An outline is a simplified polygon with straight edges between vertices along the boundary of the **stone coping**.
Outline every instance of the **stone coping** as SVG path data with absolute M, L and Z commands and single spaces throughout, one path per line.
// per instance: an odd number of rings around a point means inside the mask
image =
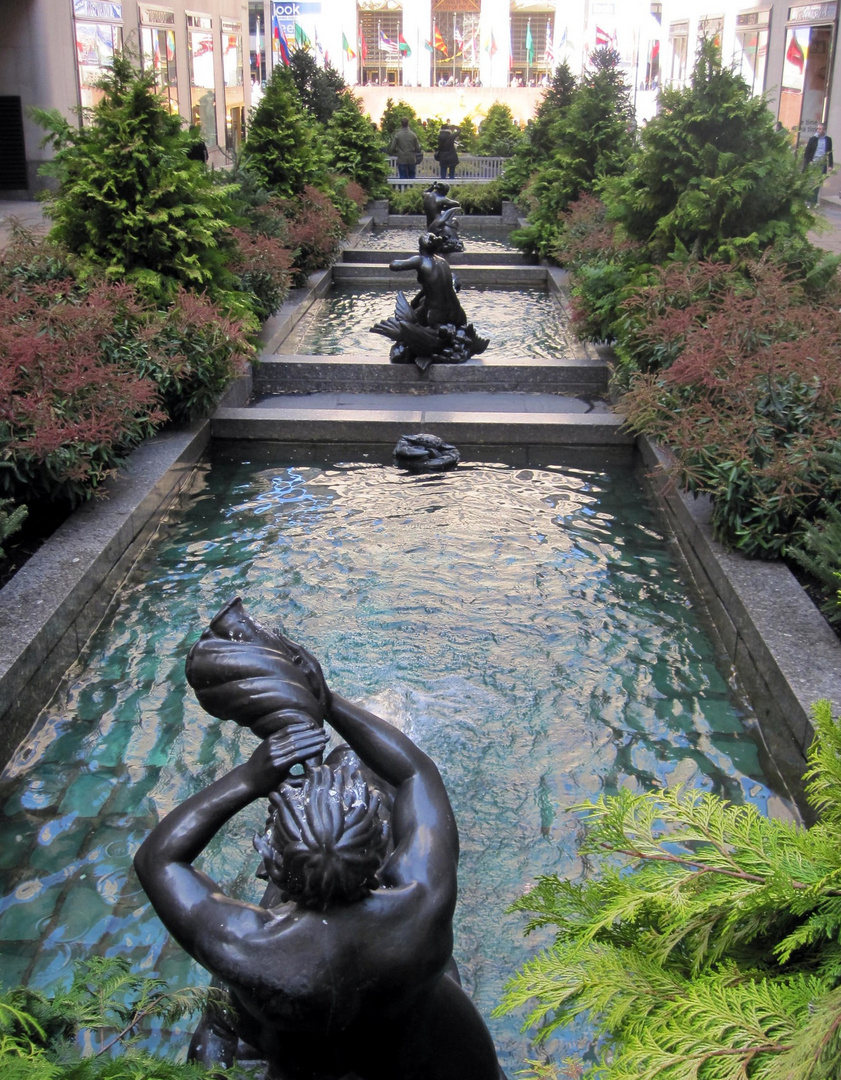
M 832 702 L 834 715 L 841 715 L 841 642 L 784 563 L 750 560 L 725 548 L 713 538 L 709 497 L 695 498 L 676 489 L 668 476 L 669 454 L 642 437 L 637 444 L 652 487 L 676 537 L 696 585 L 706 603 L 722 645 L 753 706 L 760 740 L 767 754 L 763 764 L 770 777 L 775 770 L 779 781 L 803 811 L 806 805 L 802 786 L 805 752 L 812 738 L 811 707 L 821 697 Z

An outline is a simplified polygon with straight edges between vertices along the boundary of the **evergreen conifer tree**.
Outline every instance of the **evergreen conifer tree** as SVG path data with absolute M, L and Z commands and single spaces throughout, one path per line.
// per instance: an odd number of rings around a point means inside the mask
M 348 88 L 342 76 L 331 66 L 321 67 L 307 48 L 295 48 L 291 54 L 290 71 L 302 105 L 320 124 L 326 125 L 341 104 L 344 95 Z
M 633 107 L 616 50 L 598 49 L 591 57 L 592 69 L 583 76 L 577 87 L 571 87 L 566 76 L 561 80 L 553 113 L 546 117 L 547 128 L 542 137 L 550 150 L 541 157 L 544 162 L 534 173 L 524 195 L 531 208 L 529 216 L 530 227 L 521 238 L 524 244 L 545 255 L 553 254 L 562 226 L 561 215 L 580 194 L 595 192 L 606 178 L 624 172 L 632 147 Z
M 328 186 L 326 153 L 323 147 L 323 129 L 304 109 L 289 68 L 279 65 L 275 69 L 252 119 L 248 136 L 243 149 L 242 164 L 261 184 L 274 194 L 286 197 L 297 195 L 309 184 L 321 188 Z
M 382 189 L 388 173 L 388 162 L 375 126 L 368 117 L 363 114 L 359 100 L 349 90 L 342 95 L 340 104 L 334 113 L 326 128 L 326 142 L 331 169 L 349 177 L 358 183 L 371 195 L 378 194 Z
M 720 49 L 711 41 L 705 41 L 700 48 L 690 87 L 683 89 L 663 88 L 659 113 L 641 131 L 640 145 L 623 176 L 617 178 L 603 193 L 611 216 L 621 222 L 630 237 L 647 243 L 658 262 L 672 253 L 684 251 L 698 257 L 735 259 L 755 256 L 768 245 L 795 235 L 804 235 L 813 221 L 804 204 L 806 195 L 815 182 L 799 171 L 785 133 L 775 131 L 774 119 L 762 97 L 753 96 L 741 76 L 721 64 Z
M 47 201 L 47 212 L 54 222 L 51 238 L 102 270 L 110 280 L 128 280 L 158 302 L 171 298 L 179 284 L 218 293 L 233 281 L 224 268 L 223 236 L 230 220 L 226 188 L 215 185 L 203 164 L 186 157 L 192 137 L 182 129 L 180 119 L 165 108 L 155 89 L 154 73 L 139 74 L 125 55 L 115 55 L 112 69 L 101 78 L 102 99 L 87 116 L 82 129 L 72 126 L 56 111 L 32 110 L 37 121 L 48 130 L 47 138 L 57 153 L 42 171 L 58 180 L 57 192 Z
M 475 153 L 481 156 L 511 157 L 523 136 L 509 107 L 496 101 L 488 110 L 485 120 L 480 124 Z

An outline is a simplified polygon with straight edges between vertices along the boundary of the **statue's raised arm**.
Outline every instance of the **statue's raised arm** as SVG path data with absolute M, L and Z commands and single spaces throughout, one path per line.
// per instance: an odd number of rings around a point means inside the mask
M 450 803 L 436 765 L 408 737 L 381 718 L 329 691 L 316 658 L 286 639 L 252 623 L 240 608 L 233 612 L 238 630 L 230 637 L 231 607 L 210 624 L 225 616 L 224 630 L 204 635 L 191 655 L 191 682 L 216 711 L 269 734 L 246 761 L 171 812 L 146 839 L 135 857 L 138 875 L 160 917 L 177 941 L 228 989 L 233 1003 L 232 1039 L 257 1048 L 274 1080 L 369 1078 L 498 1080 L 499 1072 L 488 1030 L 458 983 L 452 956 L 452 921 L 457 885 L 458 835 Z M 266 795 L 273 807 L 265 827 L 254 839 L 270 884 L 261 906 L 230 898 L 193 863 L 222 826 L 237 813 Z M 347 744 L 323 759 L 325 717 Z M 219 1038 L 194 1039 L 194 1055 L 207 1062 Z M 272 653 L 277 651 L 277 681 L 272 683 Z

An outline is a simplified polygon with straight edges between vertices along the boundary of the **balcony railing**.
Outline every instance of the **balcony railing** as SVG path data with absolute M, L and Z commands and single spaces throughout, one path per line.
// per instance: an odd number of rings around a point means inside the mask
M 455 168 L 455 182 L 488 183 L 501 175 L 506 159 L 502 157 L 480 157 L 472 155 L 460 155 L 459 163 Z M 429 185 L 429 181 L 440 178 L 440 166 L 431 152 L 425 154 L 423 160 L 416 168 L 416 178 L 412 180 L 398 178 L 396 157 L 389 157 L 390 170 L 394 175 L 387 178 L 390 185 L 399 189 L 419 184 Z

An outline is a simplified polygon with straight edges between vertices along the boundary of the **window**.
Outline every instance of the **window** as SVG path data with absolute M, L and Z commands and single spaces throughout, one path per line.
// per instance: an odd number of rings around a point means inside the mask
M 78 82 L 82 109 L 93 108 L 101 98 L 103 93 L 95 87 L 106 69 L 112 66 L 114 54 L 122 49 L 122 4 L 102 2 L 98 0 L 74 0 L 74 11 Z
M 829 59 L 832 53 L 833 25 L 802 25 L 787 27 L 783 67 L 779 120 L 786 129 L 796 132 L 799 140 L 814 133 L 815 125 L 825 119 L 829 86 Z M 834 9 L 836 4 L 823 6 Z M 799 9 L 791 9 L 792 14 Z
M 669 30 L 669 40 L 671 55 L 671 66 L 669 74 L 669 84 L 674 87 L 679 88 L 686 85 L 688 72 L 688 22 L 672 23 Z
M 360 11 L 358 28 L 359 46 L 360 80 L 363 84 L 400 85 L 402 81 L 402 63 L 400 49 L 400 38 L 402 34 L 402 11 L 386 10 Z
M 243 81 L 243 50 L 242 25 L 240 21 L 222 18 L 222 59 L 225 94 L 225 149 L 230 153 L 238 152 L 243 139 L 244 100 Z
M 209 148 L 217 145 L 216 108 L 214 70 L 214 55 L 212 27 L 212 20 L 209 16 L 195 15 L 187 15 L 187 27 L 191 107 L 191 123 L 200 127 L 203 139 Z
M 154 71 L 157 89 L 173 114 L 178 112 L 178 88 L 175 50 L 174 11 L 152 7 L 140 6 L 141 28 L 140 32 L 141 50 L 141 62 L 144 71 Z
M 738 15 L 734 58 L 736 69 L 751 89 L 751 92 L 755 97 L 764 93 L 769 32 L 769 11 L 749 12 Z

